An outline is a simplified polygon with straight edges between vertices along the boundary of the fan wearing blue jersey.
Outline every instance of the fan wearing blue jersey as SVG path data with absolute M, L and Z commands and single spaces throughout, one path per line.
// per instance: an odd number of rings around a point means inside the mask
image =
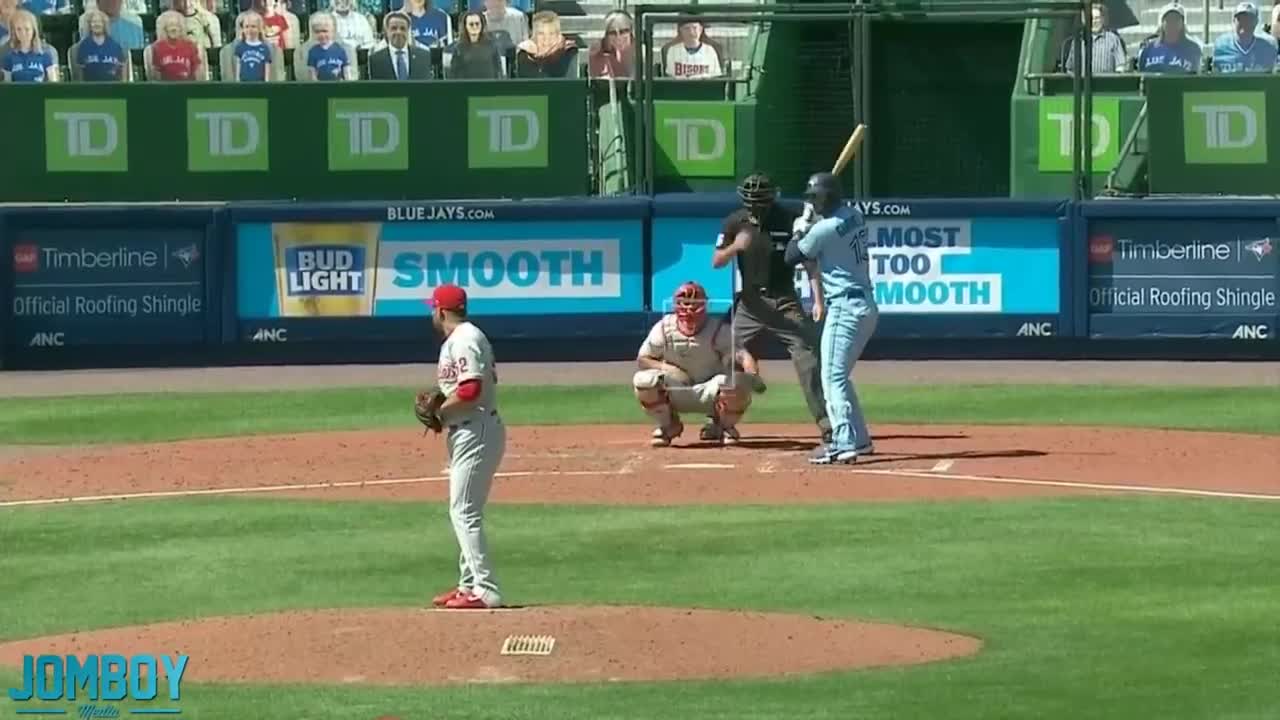
M 309 67 L 313 81 L 345 81 L 350 62 L 346 47 L 334 41 L 335 24 L 332 17 L 327 13 L 318 13 L 311 16 L 312 37 L 316 43 L 308 51 L 305 65 Z
M 785 262 L 793 265 L 809 261 L 817 262 L 827 309 L 820 343 L 820 364 L 827 411 L 832 427 L 831 442 L 816 449 L 808 461 L 813 464 L 854 463 L 859 455 L 872 454 L 873 447 L 869 429 L 859 403 L 851 375 L 853 367 L 876 329 L 879 315 L 870 274 L 867 227 L 861 212 L 843 202 L 841 184 L 834 174 L 822 172 L 810 176 L 805 192 L 806 203 L 805 214 L 796 221 L 795 230 L 786 250 Z
M 95 8 L 84 13 L 86 27 L 89 32 L 78 45 L 71 62 L 78 71 L 80 79 L 91 82 L 114 81 L 124 80 L 127 64 L 126 51 L 108 33 L 110 22 L 107 14 Z
M 54 50 L 42 40 L 36 16 L 27 10 L 19 9 L 13 13 L 10 19 L 10 27 L 11 35 L 8 47 L 0 64 L 0 69 L 6 82 L 56 82 L 59 78 L 58 64 Z
M 239 18 L 240 29 L 239 38 L 235 45 L 233 60 L 235 79 L 240 82 L 262 82 L 267 81 L 271 67 L 272 49 L 264 40 L 265 34 L 265 22 L 262 16 L 252 10 L 241 14 Z
M 1155 36 L 1140 48 L 1138 60 L 1138 69 L 1139 73 L 1191 74 L 1198 73 L 1201 67 L 1202 51 L 1200 44 L 1186 34 L 1185 9 L 1174 1 L 1162 7 L 1160 24 Z
M 1259 24 L 1259 11 L 1255 3 L 1246 1 L 1237 4 L 1234 15 L 1234 30 L 1217 38 L 1213 47 L 1213 66 L 1216 73 L 1271 73 L 1277 69 L 1277 45 L 1275 39 L 1265 34 L 1256 34 L 1255 31 Z

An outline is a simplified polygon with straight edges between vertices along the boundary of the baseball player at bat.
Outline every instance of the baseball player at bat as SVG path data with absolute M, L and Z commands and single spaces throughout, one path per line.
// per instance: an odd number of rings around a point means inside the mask
M 414 408 L 418 417 L 431 431 L 447 432 L 446 443 L 449 466 L 449 515 L 460 551 L 458 585 L 433 599 L 434 606 L 452 609 L 486 609 L 502 606 L 483 527 L 483 513 L 496 472 L 505 454 L 506 432 L 497 408 L 497 381 L 495 356 L 487 336 L 467 318 L 467 292 L 454 284 L 435 287 L 430 301 L 433 326 L 443 339 L 437 367 L 437 387 L 433 392 L 420 394 Z
M 736 426 L 750 406 L 753 392 L 763 392 L 765 388 L 759 377 L 755 359 L 747 350 L 733 350 L 731 328 L 719 319 L 707 318 L 707 291 L 697 282 L 686 282 L 674 293 L 674 312 L 666 314 L 654 325 L 639 349 L 637 362 L 640 369 L 632 376 L 636 398 L 656 424 L 650 444 L 656 447 L 668 447 L 684 430 L 679 412 L 703 413 L 708 419 L 700 435 L 701 440 L 733 445 L 741 438 Z M 741 374 L 735 371 L 735 362 L 743 368 Z
M 821 336 L 820 363 L 828 414 L 832 424 L 832 442 L 816 449 L 810 459 L 813 464 L 853 463 L 858 456 L 874 452 L 869 430 L 859 403 L 851 375 L 854 365 L 876 329 L 879 313 L 870 276 L 867 226 L 860 211 L 845 204 L 839 179 L 830 173 L 821 172 L 810 176 L 805 190 L 806 210 L 796 222 L 785 256 L 786 262 L 816 261 L 820 272 L 826 304 L 826 319 Z

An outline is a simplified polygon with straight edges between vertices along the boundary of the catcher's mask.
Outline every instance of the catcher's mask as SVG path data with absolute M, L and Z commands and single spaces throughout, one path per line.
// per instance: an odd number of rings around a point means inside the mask
M 772 181 L 766 174 L 757 172 L 746 176 L 738 187 L 737 192 L 744 205 L 754 215 L 758 216 L 773 203 L 777 195 L 777 190 Z
M 674 302 L 677 327 L 683 333 L 687 335 L 694 335 L 701 329 L 705 321 L 707 313 L 707 295 L 705 289 L 698 283 L 690 281 L 685 283 L 678 288 L 674 295 Z

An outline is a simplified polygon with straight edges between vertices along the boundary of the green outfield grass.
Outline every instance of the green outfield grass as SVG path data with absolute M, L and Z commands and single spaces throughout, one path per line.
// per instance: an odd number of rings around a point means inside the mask
M 979 635 L 987 645 L 977 657 L 925 666 L 759 681 L 386 689 L 347 687 L 184 686 L 183 718 L 370 720 L 386 713 L 408 719 L 653 720 L 657 718 L 719 718 L 724 720 L 945 718 L 949 720 L 1050 719 L 1273 720 L 1280 705 L 1280 627 L 1275 616 L 1276 547 L 1280 545 L 1280 508 L 1271 503 L 1189 499 L 1126 498 L 768 507 L 594 508 L 500 505 L 489 508 L 492 547 L 509 601 L 519 604 L 595 603 L 750 608 L 919 624 Z M 455 578 L 456 551 L 442 504 L 190 499 L 0 511 L 0 639 L 155 621 L 294 608 L 416 606 Z M 10 716 L 15 706 L 0 693 L 0 714 Z M 0 687 L 12 687 L 19 675 L 6 669 Z
M 0 444 L 48 444 L 159 441 L 201 437 L 406 426 L 414 424 L 411 388 L 337 388 L 320 390 L 241 393 L 184 393 L 44 398 L 7 398 L 0 402 Z M 1236 388 L 993 385 L 989 386 L 892 386 L 860 387 L 864 406 L 873 423 L 1058 424 L 1176 428 L 1257 433 L 1280 433 L 1280 387 Z M 503 386 L 501 400 L 504 417 L 512 424 L 649 423 L 624 385 L 601 386 Z M 779 384 L 757 399 L 745 423 L 810 422 L 797 386 Z

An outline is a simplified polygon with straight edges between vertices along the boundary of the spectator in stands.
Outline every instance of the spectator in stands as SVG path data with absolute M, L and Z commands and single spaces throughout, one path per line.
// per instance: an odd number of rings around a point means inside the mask
M 1275 39 L 1266 34 L 1259 35 L 1255 33 L 1259 23 L 1259 10 L 1253 2 L 1246 1 L 1237 4 L 1234 15 L 1234 30 L 1218 37 L 1213 46 L 1213 67 L 1215 72 L 1228 73 L 1275 72 L 1277 63 L 1277 45 Z
M 534 9 L 534 4 L 533 0 L 513 0 L 509 3 L 503 3 L 524 15 L 531 13 Z M 468 10 L 473 11 L 487 10 L 490 6 L 489 0 L 468 0 Z M 490 18 L 490 26 L 492 29 L 492 18 Z
M 370 78 L 374 80 L 430 80 L 433 75 L 432 59 L 429 51 L 411 42 L 411 24 L 408 15 L 402 12 L 390 12 L 384 19 L 383 24 L 388 46 L 371 53 L 368 60 Z
M 36 16 L 28 10 L 20 9 L 13 12 L 9 19 L 10 37 L 0 65 L 6 82 L 56 82 L 60 79 L 57 55 L 53 48 L 43 42 Z
M 442 10 L 434 6 L 431 0 L 410 0 L 406 6 L 408 16 L 411 22 L 411 33 L 415 42 L 427 48 L 447 45 L 453 42 L 452 26 L 450 17 Z
M 298 45 L 298 39 L 295 35 L 293 24 L 289 22 L 288 12 L 282 5 L 281 0 L 253 0 L 253 8 L 263 19 L 264 37 L 267 42 L 277 44 L 281 49 L 294 48 Z
M 23 0 L 22 4 L 22 8 L 36 15 L 46 15 L 67 14 L 73 12 L 70 0 Z
M 355 0 L 354 5 L 354 9 L 358 12 L 362 13 L 370 18 L 380 18 L 388 12 L 387 4 L 386 0 Z M 317 11 L 326 10 L 331 10 L 333 3 L 329 0 L 317 0 L 316 7 Z M 396 2 L 396 10 L 402 6 L 402 2 Z
M 149 78 L 167 81 L 189 81 L 199 79 L 204 59 L 204 54 L 195 41 L 189 38 L 187 20 L 181 12 L 171 10 L 160 14 L 156 21 L 156 32 L 160 39 L 151 45 Z
M 7 42 L 10 35 L 9 25 L 10 25 L 12 16 L 18 7 L 18 0 L 0 0 L 0 44 Z
M 350 58 L 347 47 L 335 40 L 334 32 L 335 24 L 332 15 L 326 12 L 311 15 L 310 20 L 311 39 L 315 41 L 308 51 L 305 64 L 311 75 L 311 80 L 324 81 L 340 81 L 349 79 L 350 71 Z
M 238 31 L 232 58 L 233 68 L 233 76 L 237 82 L 266 82 L 272 77 L 272 52 L 271 43 L 265 40 L 265 25 L 262 16 L 255 12 L 249 11 L 240 15 L 237 20 Z
M 81 37 L 89 34 L 88 19 L 92 12 L 99 9 L 108 19 L 107 35 L 126 51 L 145 48 L 146 40 L 141 18 L 136 14 L 129 11 L 126 6 L 122 6 L 121 0 L 99 0 L 90 6 L 90 2 L 86 2 L 86 12 L 81 16 L 79 25 Z
M 372 23 L 368 17 L 354 9 L 354 0 L 333 0 L 333 15 L 335 23 L 335 33 L 338 41 L 356 48 L 371 48 L 377 40 Z
M 88 31 L 77 46 L 75 56 L 69 58 L 70 63 L 78 67 L 80 78 L 87 82 L 125 81 L 128 64 L 127 50 L 109 35 L 110 19 L 103 11 L 95 9 L 85 12 L 85 24 Z
M 1128 58 L 1125 43 L 1118 33 L 1109 27 L 1109 13 L 1104 5 L 1094 4 L 1092 10 L 1089 42 L 1093 74 L 1099 74 L 1124 72 L 1127 68 Z M 1075 44 L 1073 39 L 1068 39 L 1064 69 L 1068 72 L 1074 72 L 1075 64 Z
M 123 4 L 123 8 L 119 14 L 132 17 L 140 24 L 141 22 L 140 16 L 149 14 L 151 11 L 147 4 L 147 0 L 126 0 Z M 101 9 L 105 12 L 105 8 L 100 7 L 96 0 L 83 0 L 83 11 L 86 13 L 91 10 L 96 9 Z
M 461 24 L 462 30 L 460 40 L 451 48 L 452 56 L 449 68 L 449 77 L 456 79 L 497 79 L 504 76 L 501 54 L 497 45 L 488 34 L 484 12 L 470 11 L 463 16 Z
M 203 3 L 198 0 L 173 0 L 173 11 L 178 13 L 182 16 L 187 37 L 200 49 L 215 48 L 221 47 L 223 43 L 222 31 L 219 18 L 204 7 Z M 157 35 L 161 34 L 157 24 Z
M 588 62 L 589 76 L 593 78 L 602 78 L 629 79 L 634 77 L 635 53 L 633 23 L 631 16 L 624 11 L 617 10 L 609 13 L 604 20 L 604 34 L 598 43 L 589 54 Z
M 1159 28 L 1155 37 L 1140 49 L 1138 60 L 1138 72 L 1143 73 L 1155 73 L 1176 74 L 1199 73 L 1202 61 L 1202 50 L 1200 44 L 1186 35 L 1185 12 L 1182 6 L 1173 1 L 1162 8 Z
M 498 47 L 500 52 L 505 54 L 529 38 L 529 20 L 523 11 L 509 5 L 507 0 L 483 0 L 483 6 L 487 31 Z
M 664 74 L 668 77 L 684 79 L 717 78 L 724 75 L 721 49 L 707 37 L 704 26 L 696 16 L 687 15 L 678 21 L 677 37 L 662 48 Z
M 532 37 L 517 45 L 516 70 L 515 76 L 525 78 L 560 78 L 575 77 L 577 73 L 578 48 L 573 40 L 562 35 L 559 17 L 555 12 L 547 10 L 535 13 L 532 18 Z

